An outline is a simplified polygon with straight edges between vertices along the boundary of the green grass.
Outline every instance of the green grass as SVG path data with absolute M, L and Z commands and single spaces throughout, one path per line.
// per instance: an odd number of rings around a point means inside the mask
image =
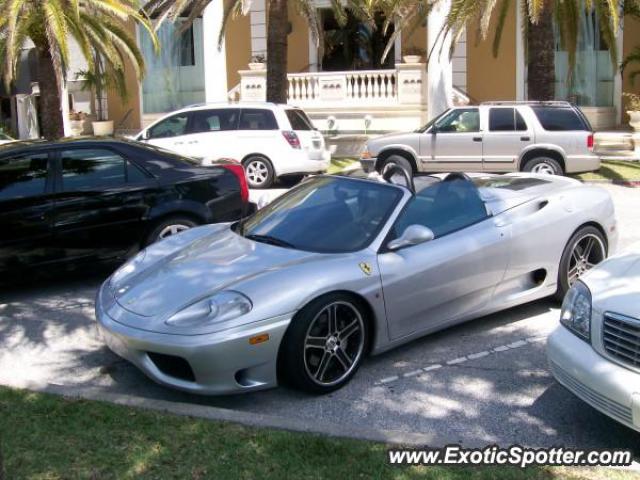
M 595 172 L 590 172 L 581 174 L 571 175 L 573 177 L 585 181 L 602 181 L 604 180 L 620 182 L 640 181 L 640 162 L 622 161 L 603 161 L 599 170 Z
M 329 174 L 335 174 L 339 173 L 348 167 L 352 166 L 352 165 L 358 161 L 354 159 L 332 159 L 331 164 L 327 172 Z
M 488 468 L 392 467 L 386 464 L 386 446 L 378 443 L 336 439 L 307 434 L 248 428 L 230 424 L 179 416 L 91 401 L 66 399 L 61 397 L 0 388 L 0 479 L 13 480 L 25 479 L 44 480 L 69 479 L 255 479 L 315 478 L 357 479 L 362 478 L 470 480 L 477 479 L 576 479 L 580 478 L 622 480 L 637 478 L 624 471 L 547 468 Z

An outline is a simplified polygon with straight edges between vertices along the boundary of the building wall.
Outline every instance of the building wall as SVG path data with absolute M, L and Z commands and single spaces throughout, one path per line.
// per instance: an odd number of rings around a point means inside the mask
M 110 90 L 107 94 L 107 104 L 109 119 L 114 121 L 114 125 L 116 129 L 133 131 L 139 130 L 142 126 L 141 103 L 141 88 L 140 83 L 136 77 L 135 70 L 128 61 L 125 69 L 127 90 L 128 95 L 125 102 L 114 92 Z M 135 36 L 136 34 L 136 28 L 134 23 L 130 22 L 128 26 L 129 31 Z M 127 116 L 128 111 L 132 112 Z
M 239 15 L 229 21 L 225 38 L 226 59 L 227 67 L 227 85 L 230 90 L 240 83 L 239 70 L 246 70 L 251 57 L 251 34 L 250 15 Z
M 623 52 L 623 59 L 630 54 L 635 47 L 640 47 L 640 20 L 629 17 L 625 17 L 624 21 Z M 635 84 L 631 84 L 630 75 L 631 72 L 640 70 L 640 64 L 636 63 L 630 65 L 626 70 L 623 78 L 622 91 L 625 92 L 640 94 L 640 77 L 636 78 Z M 626 113 L 625 103 L 623 99 L 623 106 L 621 114 L 623 123 L 627 124 L 628 120 L 628 116 Z
M 296 10 L 294 2 L 289 2 L 288 7 L 288 11 L 289 21 L 291 25 L 291 32 L 288 36 L 288 72 L 291 73 L 305 72 L 309 71 L 309 28 L 304 18 Z
M 402 32 L 402 51 L 410 47 L 416 47 L 426 51 L 427 36 L 426 25 L 426 19 L 425 22 L 419 27 L 409 35 L 408 32 Z M 426 55 L 429 53 L 425 51 Z
M 476 41 L 477 22 L 469 23 L 467 30 L 467 90 L 472 99 L 478 102 L 496 100 L 516 100 L 516 35 L 520 34 L 516 28 L 516 2 L 511 2 L 510 10 L 505 21 L 505 27 L 503 31 L 501 43 L 497 58 L 492 53 L 493 34 L 497 21 L 497 8 L 493 16 L 487 39 Z

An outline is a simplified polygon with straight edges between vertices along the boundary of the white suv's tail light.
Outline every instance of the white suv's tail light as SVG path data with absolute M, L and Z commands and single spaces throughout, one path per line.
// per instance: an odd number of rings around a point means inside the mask
M 297 149 L 301 149 L 301 145 L 300 140 L 297 134 L 293 131 L 282 131 L 282 134 L 285 139 L 289 143 L 292 148 Z
M 592 133 L 588 136 L 587 141 L 587 146 L 589 150 L 593 152 L 594 150 L 594 134 Z

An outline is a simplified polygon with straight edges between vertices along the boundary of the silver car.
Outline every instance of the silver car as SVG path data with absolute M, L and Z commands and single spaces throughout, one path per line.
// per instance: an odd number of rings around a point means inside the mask
M 98 326 L 106 343 L 115 353 L 129 360 L 156 382 L 185 391 L 206 394 L 247 392 L 276 386 L 281 379 L 309 392 L 323 393 L 338 389 L 351 379 L 367 354 L 378 354 L 416 338 L 477 317 L 551 295 L 562 297 L 580 275 L 604 259 L 615 246 L 617 234 L 613 204 L 607 191 L 562 177 L 523 174 L 468 176 L 456 172 L 443 178 L 428 176 L 406 179 L 403 185 L 346 177 L 318 176 L 304 182 L 242 222 L 197 227 L 150 246 L 118 270 L 101 286 L 96 303 Z
M 565 173 L 574 173 L 598 170 L 600 166 L 600 158 L 593 153 L 594 138 L 591 126 L 580 109 L 566 102 L 523 103 L 493 102 L 471 107 L 456 107 L 447 111 L 422 128 L 414 132 L 391 134 L 372 139 L 367 144 L 361 156 L 361 163 L 366 172 L 376 170 L 380 172 L 388 165 L 398 165 L 412 172 L 439 172 L 462 171 L 489 172 L 511 172 L 520 171 L 561 175 Z

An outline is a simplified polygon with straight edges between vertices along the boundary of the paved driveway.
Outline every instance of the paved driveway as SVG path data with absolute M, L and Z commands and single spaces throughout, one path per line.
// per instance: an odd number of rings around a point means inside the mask
M 585 405 L 554 382 L 547 369 L 544 351 L 545 337 L 557 324 L 558 306 L 549 301 L 540 301 L 486 317 L 417 341 L 378 357 L 368 359 L 355 378 L 346 388 L 325 397 L 314 397 L 284 388 L 242 396 L 215 398 L 199 397 L 172 391 L 156 385 L 131 366 L 108 351 L 97 337 L 94 322 L 93 301 L 96 290 L 109 271 L 93 271 L 41 280 L 36 284 L 24 284 L 0 291 L 0 383 L 12 386 L 42 388 L 52 384 L 70 387 L 92 387 L 94 391 L 197 405 L 200 413 L 204 407 L 216 407 L 267 416 L 276 424 L 296 425 L 300 428 L 371 438 L 394 438 L 398 440 L 436 444 L 455 442 L 477 445 L 496 442 L 503 445 L 517 443 L 535 446 L 562 445 L 593 448 L 616 447 L 634 448 L 640 456 L 639 436 Z M 637 207 L 640 203 L 640 189 L 605 186 L 614 196 L 619 216 L 622 248 L 640 240 L 640 225 L 637 220 Z

